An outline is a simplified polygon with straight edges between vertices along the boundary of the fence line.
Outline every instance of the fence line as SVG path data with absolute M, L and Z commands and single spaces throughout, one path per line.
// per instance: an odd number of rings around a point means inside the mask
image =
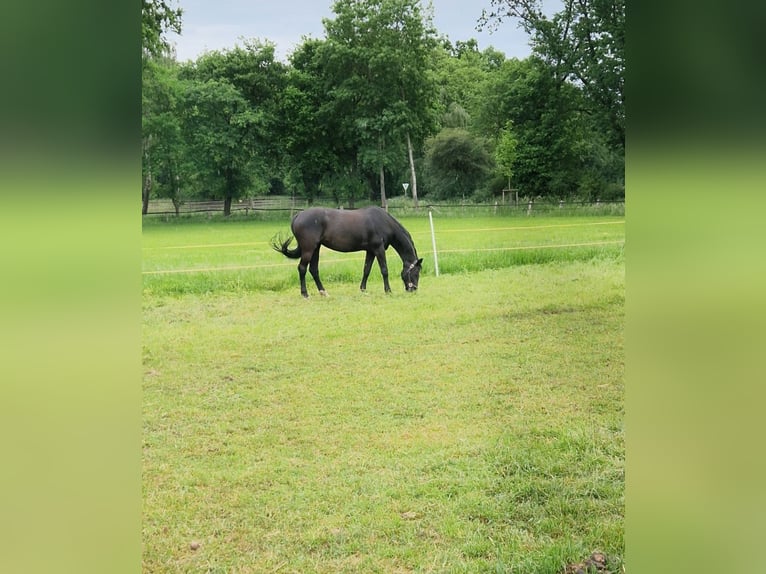
M 291 211 L 305 209 L 308 205 L 308 200 L 303 198 L 281 197 L 262 197 L 260 198 L 249 198 L 244 200 L 232 201 L 230 208 L 232 213 L 244 211 L 246 215 L 251 211 Z M 179 203 L 178 214 L 185 214 L 223 212 L 224 206 L 224 200 L 210 200 L 208 201 L 186 201 Z M 176 215 L 176 208 L 170 199 L 153 199 L 149 201 L 146 215 Z
M 241 270 L 280 267 L 292 266 L 295 264 L 288 262 L 284 262 L 280 263 L 251 265 L 231 266 L 201 268 L 179 269 L 162 270 L 142 271 L 142 275 L 178 274 L 199 272 L 224 271 Z M 346 260 L 351 260 L 350 258 Z
M 541 201 L 532 201 L 479 203 L 464 203 L 466 202 L 432 204 L 425 200 L 417 209 L 412 205 L 396 205 L 401 196 L 390 198 L 389 210 L 395 211 L 404 210 L 409 211 L 416 210 L 424 212 L 432 208 L 438 213 L 438 209 L 481 209 L 525 210 L 529 213 L 536 209 L 546 210 L 563 209 L 569 207 L 602 207 L 610 205 L 624 205 L 624 200 L 608 201 L 566 201 L 561 200 Z M 251 212 L 290 212 L 303 210 L 312 206 L 351 209 L 358 208 L 338 204 L 326 198 L 317 198 L 312 205 L 306 197 L 271 196 L 231 201 L 231 213 L 244 212 L 246 216 Z M 223 212 L 224 200 L 209 200 L 207 201 L 186 201 L 179 204 L 178 215 Z M 146 216 L 176 215 L 175 207 L 170 199 L 153 199 L 149 201 Z M 359 207 L 378 204 L 365 200 L 359 200 Z
M 148 247 L 142 247 L 142 249 L 149 250 L 174 249 L 190 249 L 213 248 L 235 247 L 248 246 L 252 246 L 264 244 L 268 245 L 270 243 L 266 241 L 261 241 L 257 242 L 228 243 L 218 244 L 208 244 L 188 245 L 170 246 Z
M 625 220 L 619 221 L 600 222 L 565 224 L 559 224 L 531 226 L 498 227 L 478 229 L 453 229 L 439 230 L 439 233 L 447 233 L 460 232 L 464 233 L 496 231 L 528 230 L 558 228 L 577 227 L 603 225 L 620 225 L 625 224 Z M 141 247 L 146 250 L 179 249 L 214 248 L 239 247 L 244 246 L 269 245 L 268 241 L 260 241 L 256 242 L 229 243 L 217 244 L 207 244 L 168 246 L 150 247 Z M 429 233 L 428 230 L 422 231 L 412 232 L 413 235 Z
M 442 249 L 438 251 L 441 253 L 462 253 L 481 252 L 504 251 L 529 250 L 532 249 L 558 248 L 581 247 L 587 246 L 608 245 L 620 244 L 624 243 L 624 240 L 613 240 L 611 241 L 590 242 L 552 245 L 526 246 L 506 247 L 466 249 Z
M 450 233 L 457 232 L 466 233 L 477 232 L 498 231 L 521 230 L 546 229 L 553 228 L 579 227 L 586 226 L 606 225 L 625 224 L 624 220 L 620 221 L 598 222 L 587 223 L 567 224 L 557 224 L 534 226 L 495 227 L 479 229 L 464 229 L 464 228 L 440 230 L 439 233 Z M 422 231 L 420 232 L 413 232 L 416 233 L 427 233 Z
M 458 249 L 438 250 L 442 253 L 457 253 L 503 251 L 509 251 L 582 247 L 604 245 L 624 244 L 624 240 L 577 243 L 550 245 L 524 246 L 510 247 L 487 248 L 467 249 Z M 226 271 L 249 270 L 256 269 L 295 266 L 294 262 L 281 262 L 283 263 L 248 265 L 216 267 L 162 270 L 142 271 L 142 275 L 180 274 L 185 273 L 196 273 Z M 323 265 L 334 263 L 353 261 L 358 261 L 359 257 L 348 257 L 344 258 L 323 259 Z

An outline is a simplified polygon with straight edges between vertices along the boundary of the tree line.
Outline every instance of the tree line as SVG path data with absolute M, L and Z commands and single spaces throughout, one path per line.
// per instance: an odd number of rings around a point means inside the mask
M 624 0 L 564 0 L 560 13 L 544 16 L 539 0 L 494 0 L 477 24 L 499 28 L 509 17 L 520 22 L 529 34 L 533 54 L 522 60 L 507 57 L 491 47 L 480 51 L 475 40 L 451 43 L 433 27 L 431 8 L 418 0 L 335 0 L 332 18 L 324 19 L 325 39 L 306 38 L 283 63 L 275 57 L 275 45 L 268 40 L 248 39 L 226 50 L 206 52 L 192 62 L 177 63 L 164 37 L 165 30 L 181 31 L 182 11 L 161 0 L 143 0 L 142 203 L 145 214 L 150 197 L 170 198 L 177 208 L 188 199 L 223 199 L 226 215 L 235 199 L 272 194 L 295 194 L 309 199 L 326 198 L 352 207 L 357 200 L 375 200 L 386 206 L 388 197 L 402 194 L 402 182 L 415 203 L 421 198 L 489 200 L 511 190 L 523 198 L 592 199 L 610 200 L 624 197 Z

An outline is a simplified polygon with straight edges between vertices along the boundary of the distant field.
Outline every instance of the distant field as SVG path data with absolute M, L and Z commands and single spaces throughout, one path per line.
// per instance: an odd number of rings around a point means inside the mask
M 624 217 L 508 218 L 435 218 L 441 277 L 434 277 L 427 217 L 401 217 L 427 264 L 418 293 L 407 295 L 397 277 L 391 296 L 384 295 L 378 271 L 373 271 L 366 296 L 357 292 L 364 255 L 323 252 L 320 267 L 330 298 L 301 299 L 295 263 L 270 250 L 268 240 L 289 223 L 246 221 L 151 222 L 144 226 L 143 401 L 144 572 L 516 572 L 554 574 L 598 549 L 608 553 L 612 572 L 621 571 L 624 552 L 624 405 L 623 401 Z M 398 272 L 398 257 L 389 250 L 390 266 Z
M 289 217 L 286 213 L 284 221 L 261 221 L 242 219 L 227 221 L 200 218 L 175 222 L 148 221 L 143 228 L 143 265 L 145 290 L 157 294 L 201 293 L 222 291 L 279 290 L 297 286 L 297 262 L 286 258 L 269 247 L 269 241 L 277 233 L 289 234 Z M 468 217 L 442 216 L 436 213 L 434 219 L 439 269 L 444 274 L 503 268 L 520 264 L 621 257 L 625 235 L 625 219 L 618 216 L 528 217 Z M 362 253 L 343 254 L 323 249 L 320 260 L 320 272 L 329 292 L 337 282 L 360 281 L 364 257 Z M 397 216 L 411 233 L 420 256 L 424 258 L 424 278 L 435 273 L 428 214 Z M 383 285 L 375 265 L 368 287 L 369 291 Z M 399 260 L 395 252 L 389 248 L 390 269 L 397 270 Z

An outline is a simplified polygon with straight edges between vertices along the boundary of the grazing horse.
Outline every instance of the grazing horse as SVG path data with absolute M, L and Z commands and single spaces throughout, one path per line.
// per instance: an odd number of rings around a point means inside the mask
M 293 219 L 291 226 L 292 233 L 298 244 L 297 248 L 289 249 L 293 236 L 284 241 L 272 238 L 272 247 L 287 257 L 300 260 L 298 267 L 302 297 L 308 297 L 305 279 L 307 268 L 311 274 L 321 295 L 327 295 L 319 276 L 318 266 L 320 247 L 325 246 L 335 251 L 344 252 L 367 251 L 360 288 L 364 293 L 373 261 L 377 259 L 383 279 L 385 292 L 390 292 L 386 259 L 386 250 L 390 244 L 404 261 L 401 276 L 407 291 L 416 291 L 423 259 L 419 259 L 410 234 L 401 224 L 384 210 L 378 207 L 369 207 L 357 210 L 344 210 L 321 208 L 311 208 L 297 214 Z

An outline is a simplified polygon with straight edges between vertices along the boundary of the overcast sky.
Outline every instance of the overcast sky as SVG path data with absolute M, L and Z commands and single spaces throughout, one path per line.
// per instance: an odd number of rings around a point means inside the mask
M 183 8 L 182 35 L 168 34 L 168 38 L 175 46 L 178 61 L 194 60 L 206 50 L 217 50 L 234 47 L 242 38 L 268 40 L 276 44 L 277 57 L 283 59 L 302 43 L 302 37 L 307 36 L 317 39 L 324 38 L 323 18 L 333 18 L 332 0 L 181 0 L 177 3 Z M 483 8 L 490 8 L 490 0 L 432 0 L 434 8 L 434 24 L 439 34 L 447 36 L 453 44 L 459 40 L 476 39 L 480 50 L 492 46 L 508 57 L 524 58 L 530 54 L 527 34 L 513 21 L 504 22 L 495 32 L 478 32 L 475 28 Z

